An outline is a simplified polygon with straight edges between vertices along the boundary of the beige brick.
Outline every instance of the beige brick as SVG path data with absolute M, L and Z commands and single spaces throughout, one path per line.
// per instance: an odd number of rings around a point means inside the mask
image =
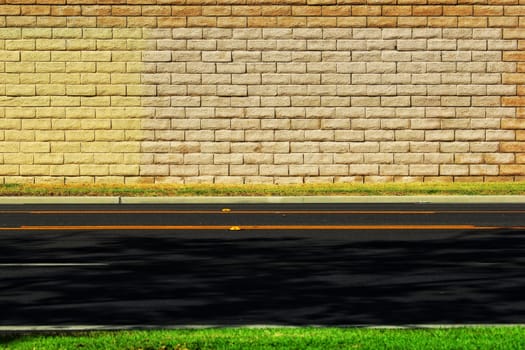
M 364 162 L 368 164 L 389 164 L 393 163 L 393 155 L 391 154 L 379 153 L 366 153 L 368 154 L 364 154 Z
M 487 130 L 486 133 L 486 140 L 489 141 L 511 141 L 515 139 L 516 137 L 515 131 L 511 130 Z
M 143 176 L 165 176 L 169 175 L 169 165 L 141 165 L 140 168 L 140 175 Z
M 423 164 L 412 164 L 410 165 L 409 166 L 409 175 L 416 176 L 438 176 L 439 174 L 439 166 L 437 165 Z
M 397 40 L 397 50 L 402 51 L 412 51 L 425 50 L 427 46 L 427 40 L 421 39 L 411 39 L 409 40 Z
M 264 164 L 260 165 L 259 170 L 260 175 L 265 176 L 285 176 L 289 175 L 289 172 L 288 165 L 269 165 Z
M 410 152 L 419 153 L 433 152 L 437 152 L 439 149 L 439 142 L 430 142 L 426 141 L 424 142 L 410 142 Z
M 380 168 L 380 175 L 393 176 L 395 175 L 400 176 L 408 175 L 409 173 L 409 166 L 407 165 L 381 165 Z
M 319 168 L 319 174 L 322 176 L 345 176 L 349 174 L 349 167 L 348 165 L 344 165 L 340 164 L 342 165 L 324 165 Z
M 274 156 L 274 164 L 302 164 L 304 163 L 304 159 L 303 154 L 277 154 L 275 155 Z
M 498 175 L 499 173 L 499 169 L 497 165 L 470 165 L 470 175 L 483 175 L 487 176 L 494 175 Z
M 483 130 L 456 130 L 455 135 L 455 139 L 459 141 L 467 140 L 468 141 L 473 141 L 477 140 L 480 141 L 485 139 L 485 131 Z
M 370 141 L 389 141 L 394 140 L 394 131 L 390 130 L 366 130 L 365 133 L 365 140 Z
M 357 164 L 351 164 L 349 167 L 349 174 L 352 175 L 378 175 L 379 173 L 379 166 L 377 165 Z
M 289 153 L 290 149 L 289 142 L 272 142 L 265 141 L 261 142 L 260 147 L 261 152 L 266 153 Z
M 290 165 L 289 168 L 289 175 L 294 176 L 315 176 L 319 175 L 319 165 Z
M 274 155 L 272 154 L 252 153 L 248 153 L 243 155 L 244 160 L 244 164 L 273 164 Z
M 380 97 L 351 97 L 351 105 L 354 106 L 380 106 L 381 102 L 380 103 L 381 99 Z
M 461 153 L 455 155 L 454 160 L 456 164 L 481 164 L 483 161 L 483 155 L 479 153 Z
M 458 165 L 442 164 L 444 165 L 440 165 L 440 175 L 444 175 L 459 176 L 469 175 L 469 166 L 465 165 Z
M 487 153 L 489 154 L 484 154 L 484 162 L 488 164 L 511 164 L 515 163 L 516 159 L 515 155 L 514 154 L 502 153 Z
M 462 153 L 469 152 L 470 146 L 468 142 L 462 142 L 459 141 L 455 142 L 444 142 L 440 143 L 440 152 L 445 153 Z
M 380 150 L 381 152 L 394 153 L 405 153 L 410 151 L 410 146 L 409 142 L 398 141 L 392 142 L 386 141 L 382 141 L 384 142 L 380 142 Z
M 135 175 L 135 176 L 140 174 L 140 166 L 138 165 L 110 165 L 109 167 L 110 173 L 110 175 L 116 175 L 131 176 Z
M 97 176 L 108 176 L 109 174 L 109 165 L 103 165 L 99 164 L 95 165 L 86 164 L 84 165 L 79 165 L 79 173 L 82 177 L 82 175 Z
M 213 51 L 205 52 L 207 51 L 203 52 L 202 53 L 202 60 L 205 62 L 228 62 L 232 61 L 232 56 L 231 52 L 227 51 Z

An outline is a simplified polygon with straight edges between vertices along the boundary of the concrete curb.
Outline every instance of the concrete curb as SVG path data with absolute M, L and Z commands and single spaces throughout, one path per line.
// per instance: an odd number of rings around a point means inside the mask
M 463 203 L 467 204 L 500 203 L 525 203 L 525 196 L 518 195 L 480 196 L 474 196 L 457 195 L 453 196 L 312 196 L 264 197 L 120 197 L 116 196 L 106 197 L 37 197 L 31 196 L 9 197 L 0 197 L 0 205 L 47 204 L 167 204 L 298 204 L 317 203 L 321 204 L 342 203 Z
M 146 197 L 121 197 L 122 204 L 195 204 L 282 204 L 333 203 L 525 203 L 525 196 L 299 196 L 295 197 L 162 197 L 158 198 Z
M 43 197 L 35 196 L 8 196 L 4 197 L 0 197 L 0 205 L 13 205 L 36 204 L 120 204 L 120 197 L 101 197 L 103 196 L 95 197 L 59 197 L 41 196 Z
M 305 325 L 290 325 L 268 324 L 236 324 L 226 325 L 222 324 L 184 325 L 144 325 L 140 324 L 134 325 L 70 325 L 38 325 L 0 326 L 0 333 L 35 332 L 67 332 L 90 331 L 110 331 L 133 330 L 184 329 L 206 329 L 232 327 L 250 329 L 301 328 L 307 327 L 318 328 L 329 328 L 333 327 L 346 328 L 375 329 L 442 329 L 465 328 L 490 327 L 525 327 L 525 324 L 516 323 L 508 324 L 413 324 L 391 325 L 348 324 L 332 325 L 313 324 Z

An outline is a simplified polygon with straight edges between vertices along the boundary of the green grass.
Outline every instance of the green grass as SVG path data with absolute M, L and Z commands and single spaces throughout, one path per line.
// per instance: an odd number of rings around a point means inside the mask
M 359 184 L 315 184 L 293 185 L 46 185 L 8 184 L 0 185 L 0 196 L 304 196 L 327 195 L 395 195 L 525 195 L 525 182 L 503 183 L 495 182 L 493 183 L 415 183 Z
M 348 328 L 236 328 L 214 329 L 98 332 L 90 332 L 56 335 L 0 335 L 0 349 L 25 350 L 40 350 L 81 349 L 86 350 L 117 349 L 166 350 L 170 349 L 187 350 L 225 349 L 229 350 L 246 349 L 252 350 L 273 349 L 327 350 L 336 349 L 422 349 L 426 350 L 451 349 L 525 349 L 525 327 L 490 327 L 423 329 L 370 329 Z

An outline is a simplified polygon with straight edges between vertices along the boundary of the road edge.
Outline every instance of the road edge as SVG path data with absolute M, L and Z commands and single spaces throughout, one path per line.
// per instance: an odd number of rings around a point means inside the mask
M 214 196 L 180 197 L 139 197 L 117 196 L 104 197 L 100 196 L 73 197 L 27 196 L 12 196 L 0 197 L 0 205 L 55 204 L 171 204 L 299 204 L 362 203 L 463 203 L 467 204 L 510 203 L 525 203 L 525 195 L 477 195 L 473 196 L 461 195 L 442 196 L 438 195 L 417 195 L 415 196 L 288 196 L 218 197 Z
M 493 324 L 489 323 L 485 324 L 481 323 L 469 323 L 463 324 L 460 323 L 456 324 L 402 324 L 398 325 L 364 324 L 346 324 L 324 325 L 318 324 L 296 325 L 264 324 L 249 324 L 245 325 L 233 324 L 229 325 L 221 324 L 200 324 L 194 325 L 190 324 L 186 325 L 144 325 L 140 324 L 134 325 L 49 325 L 7 326 L 0 326 L 0 333 L 51 332 L 108 331 L 143 330 L 174 329 L 191 329 L 196 330 L 201 329 L 224 328 L 266 329 L 283 328 L 350 328 L 373 329 L 412 329 L 416 328 L 423 329 L 441 329 L 464 328 L 493 327 L 525 327 L 525 324 L 515 323 Z

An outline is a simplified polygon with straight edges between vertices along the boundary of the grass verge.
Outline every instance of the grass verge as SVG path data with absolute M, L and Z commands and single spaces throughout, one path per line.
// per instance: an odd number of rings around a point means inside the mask
M 364 184 L 315 184 L 293 185 L 159 185 L 48 185 L 8 184 L 0 185 L 0 196 L 153 196 L 289 196 L 314 196 L 325 195 L 329 196 L 344 195 L 390 195 L 394 196 L 407 195 L 525 195 L 525 182 L 514 182 L 512 183 L 410 183 Z
M 452 349 L 488 349 L 492 350 L 505 349 L 525 349 L 525 327 L 489 327 L 426 329 L 370 329 L 348 328 L 237 328 L 186 330 L 129 331 L 107 332 L 88 332 L 71 334 L 39 335 L 0 335 L 0 349 L 19 350 L 76 349 L 91 350 L 135 349 L 148 350 L 189 350 L 226 349 L 230 350 L 245 349 L 255 350 L 270 349 L 299 349 L 303 350 L 318 349 L 423 349 L 427 350 Z

